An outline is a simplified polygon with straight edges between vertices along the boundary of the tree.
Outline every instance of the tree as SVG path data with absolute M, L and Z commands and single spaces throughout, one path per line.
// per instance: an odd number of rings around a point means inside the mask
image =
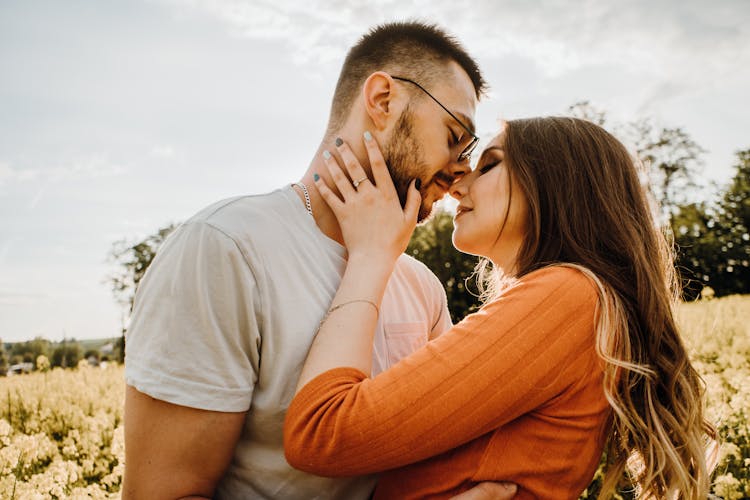
M 165 240 L 177 226 L 173 223 L 161 228 L 154 234 L 148 236 L 143 240 L 135 243 L 129 242 L 123 239 L 114 243 L 108 258 L 117 265 L 116 271 L 107 278 L 116 300 L 124 309 L 121 337 L 118 343 L 120 363 L 124 361 L 126 328 L 132 311 L 135 294 L 137 287 L 154 258 L 158 250 Z
M 716 296 L 750 292 L 750 150 L 737 152 L 738 161 L 734 178 L 717 202 L 710 204 L 704 203 L 683 205 L 678 207 L 674 214 L 672 227 L 678 249 L 678 263 L 683 274 L 683 284 L 685 288 L 685 298 L 690 299 L 697 297 L 703 286 L 709 286 Z
M 584 119 L 600 126 L 606 128 L 607 119 L 606 112 L 597 108 L 590 103 L 591 102 L 586 100 L 584 101 L 579 101 L 568 107 L 567 114 L 573 117 Z
M 114 243 L 109 257 L 118 267 L 114 273 L 107 278 L 109 282 L 116 300 L 127 309 L 128 315 L 132 310 L 136 288 L 155 256 L 157 251 L 166 238 L 176 228 L 174 223 L 161 228 L 154 234 L 148 236 L 143 240 L 135 243 L 129 242 L 123 239 Z
M 694 180 L 702 165 L 701 155 L 706 152 L 682 128 L 657 128 L 651 118 L 642 118 L 626 125 L 623 134 L 631 140 L 635 147 L 638 158 L 647 166 L 650 176 L 649 183 L 653 193 L 662 210 L 663 222 L 670 222 L 677 206 L 682 203 L 687 203 L 686 194 L 696 187 Z
M 715 272 L 720 258 L 718 250 L 720 246 L 716 234 L 717 223 L 715 211 L 705 202 L 677 206 L 672 217 L 672 229 L 676 252 L 676 265 L 681 278 L 682 294 L 684 300 L 693 300 L 699 297 L 705 286 L 715 287 L 717 277 Z
M 662 223 L 669 224 L 678 206 L 690 203 L 686 196 L 696 187 L 695 177 L 703 165 L 702 156 L 705 151 L 685 131 L 678 127 L 658 127 L 652 117 L 642 117 L 628 123 L 609 123 L 606 112 L 595 107 L 588 101 L 582 101 L 569 106 L 567 111 L 569 115 L 587 120 L 606 128 L 624 143 L 630 145 L 635 149 L 634 153 L 647 169 L 649 186 L 661 209 Z
M 717 264 L 716 272 L 717 276 L 716 283 L 711 285 L 719 295 L 750 292 L 750 149 L 737 152 L 736 172 L 732 180 L 719 203 L 716 232 L 716 236 L 720 258 Z
M 37 337 L 32 340 L 24 342 L 14 343 L 11 349 L 11 354 L 14 359 L 19 359 L 23 362 L 34 362 L 39 355 L 43 355 L 48 356 L 50 347 L 48 340 L 40 337 Z
M 83 358 L 87 360 L 91 358 L 93 358 L 97 364 L 99 362 L 101 358 L 101 354 L 99 350 L 95 349 L 89 349 L 84 353 Z
M 443 284 L 447 294 L 448 304 L 454 323 L 459 321 L 470 312 L 478 308 L 479 304 L 477 293 L 471 291 L 471 278 L 478 261 L 477 257 L 464 254 L 455 249 L 452 243 L 453 221 L 453 214 L 444 210 L 438 210 L 431 219 L 416 228 L 407 248 L 406 253 L 418 259 L 430 268 Z
M 9 367 L 8 362 L 8 356 L 6 351 L 5 346 L 0 338 L 0 376 L 5 376 Z
M 54 350 L 52 354 L 51 365 L 55 367 L 69 368 L 76 367 L 82 355 L 82 349 L 79 343 L 73 339 L 68 340 L 64 339 Z

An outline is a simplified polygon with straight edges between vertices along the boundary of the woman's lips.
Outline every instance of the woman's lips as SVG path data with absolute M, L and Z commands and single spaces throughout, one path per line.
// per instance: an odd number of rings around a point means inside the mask
M 457 209 L 456 214 L 454 217 L 454 220 L 458 219 L 461 216 L 468 212 L 472 211 L 472 209 L 465 207 L 460 207 L 460 205 Z

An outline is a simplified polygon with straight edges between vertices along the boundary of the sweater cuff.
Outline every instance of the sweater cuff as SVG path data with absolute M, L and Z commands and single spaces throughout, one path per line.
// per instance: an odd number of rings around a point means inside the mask
M 351 367 L 338 367 L 326 371 L 320 374 L 305 384 L 301 390 L 295 396 L 292 402 L 293 406 L 301 406 L 306 409 L 312 404 L 316 404 L 320 399 L 320 393 L 324 391 L 327 393 L 332 390 L 338 393 L 341 385 L 353 385 L 369 378 L 365 373 L 358 369 Z

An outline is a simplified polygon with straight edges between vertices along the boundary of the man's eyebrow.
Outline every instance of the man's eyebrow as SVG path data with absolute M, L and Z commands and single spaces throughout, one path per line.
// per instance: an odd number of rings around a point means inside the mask
M 453 114 L 460 119 L 465 126 L 469 128 L 472 133 L 476 134 L 476 127 L 473 119 L 466 115 L 460 112 L 455 112 L 454 110 Z

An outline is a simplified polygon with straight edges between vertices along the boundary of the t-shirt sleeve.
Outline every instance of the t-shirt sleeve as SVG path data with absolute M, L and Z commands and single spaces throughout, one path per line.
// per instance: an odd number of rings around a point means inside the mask
M 228 412 L 245 411 L 249 408 L 258 374 L 260 341 L 258 314 L 260 307 L 255 278 L 247 259 L 234 240 L 219 229 L 203 221 L 194 221 L 182 226 L 165 241 L 141 282 L 136 295 L 131 323 L 126 335 L 126 383 L 151 397 L 171 403 L 201 409 Z
M 579 271 L 559 267 L 546 269 L 530 274 L 502 296 L 466 318 L 435 340 L 373 379 L 352 368 L 339 368 L 323 373 L 308 383 L 292 401 L 286 416 L 284 435 L 287 458 L 296 467 L 311 473 L 335 476 L 378 472 L 419 461 L 457 447 L 542 406 L 579 381 L 594 355 L 594 318 L 598 299 L 594 285 Z

